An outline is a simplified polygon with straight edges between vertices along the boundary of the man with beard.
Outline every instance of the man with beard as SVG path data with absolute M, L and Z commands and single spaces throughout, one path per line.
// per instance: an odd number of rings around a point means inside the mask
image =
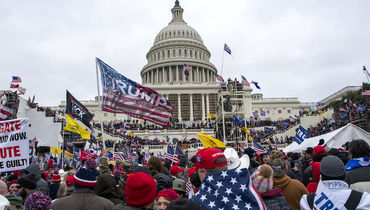
M 23 204 L 27 197 L 27 196 L 36 191 L 37 184 L 37 178 L 35 174 L 29 174 L 24 176 L 23 176 L 19 179 L 17 183 L 18 183 L 17 189 L 18 191 L 18 196 L 21 196 L 23 200 Z

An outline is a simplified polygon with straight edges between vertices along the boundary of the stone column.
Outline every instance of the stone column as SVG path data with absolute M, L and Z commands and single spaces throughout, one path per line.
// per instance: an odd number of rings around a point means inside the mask
M 201 96 L 202 100 L 201 98 L 202 102 L 201 100 L 202 104 L 201 102 L 202 106 L 202 121 L 205 121 L 205 107 L 204 98 L 204 94 L 201 94 L 202 98 Z
M 189 81 L 192 82 L 193 82 L 192 76 L 193 78 L 192 74 L 193 76 L 193 67 L 189 72 Z
M 166 82 L 165 81 L 165 67 L 162 67 L 162 83 Z
M 151 83 L 154 84 L 154 70 L 151 70 Z
M 194 120 L 193 113 L 193 98 L 191 93 L 190 96 L 190 121 L 193 121 Z
M 169 82 L 172 82 L 173 81 L 172 70 L 171 66 L 169 66 Z
M 181 94 L 178 94 L 178 119 L 181 123 L 182 120 L 181 113 Z
M 207 113 L 210 113 L 209 100 L 209 94 L 206 94 L 206 109 Z M 214 114 L 213 112 L 212 114 Z
M 179 82 L 179 72 L 178 65 L 176 65 L 176 82 Z
M 205 82 L 205 69 L 203 67 L 202 71 L 203 79 L 202 77 L 202 82 Z

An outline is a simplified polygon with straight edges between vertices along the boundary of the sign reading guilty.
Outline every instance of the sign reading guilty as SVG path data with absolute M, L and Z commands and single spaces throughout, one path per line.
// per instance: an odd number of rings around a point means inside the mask
M 28 119 L 19 118 L 21 119 L 8 120 L 8 121 L 0 121 L 0 172 L 19 170 L 26 168 L 29 164 L 29 129 L 29 123 Z

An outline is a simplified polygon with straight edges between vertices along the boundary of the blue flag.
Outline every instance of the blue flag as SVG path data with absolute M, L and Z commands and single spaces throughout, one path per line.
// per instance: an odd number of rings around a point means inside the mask
M 238 116 L 237 118 L 235 114 L 233 117 L 233 122 L 239 125 L 243 125 L 244 127 L 244 121 L 243 120 L 238 118 Z
M 309 138 L 309 135 L 307 131 L 306 131 L 301 125 L 298 129 L 295 137 L 294 140 L 295 141 L 299 144 L 301 144 L 308 136 Z
M 255 86 L 257 89 L 261 89 L 259 85 L 258 86 L 258 82 L 252 81 L 251 81 Z
M 224 49 L 227 53 L 231 55 L 231 50 L 229 46 L 225 43 L 224 45 Z
M 226 210 L 239 209 L 266 209 L 262 200 L 258 193 L 251 182 L 250 176 L 248 170 L 245 168 L 241 169 L 210 173 L 206 175 L 204 180 L 202 184 L 199 189 L 199 192 L 191 198 L 196 202 L 205 210 L 222 209 Z

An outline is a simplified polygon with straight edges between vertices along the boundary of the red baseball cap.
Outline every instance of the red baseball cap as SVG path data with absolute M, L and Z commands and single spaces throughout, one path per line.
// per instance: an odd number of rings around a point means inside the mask
M 196 159 L 195 157 L 196 163 L 196 167 L 199 168 L 204 168 L 208 169 L 212 168 L 221 167 L 227 165 L 227 160 L 224 154 L 221 150 L 214 148 L 207 148 L 199 150 L 196 154 Z M 222 162 L 217 164 L 215 163 L 216 159 L 221 158 L 219 157 L 223 157 L 225 158 L 225 162 Z
M 170 171 L 171 175 L 175 175 L 180 172 L 183 172 L 184 170 L 184 169 L 179 167 L 178 165 L 175 165 L 171 167 L 169 171 Z
M 324 147 L 322 146 L 318 146 L 314 147 L 313 151 L 313 155 L 318 156 L 325 155 L 326 153 L 326 151 Z
M 189 168 L 187 172 L 188 177 L 191 177 L 193 173 L 197 170 L 197 167 L 193 166 L 194 167 Z

